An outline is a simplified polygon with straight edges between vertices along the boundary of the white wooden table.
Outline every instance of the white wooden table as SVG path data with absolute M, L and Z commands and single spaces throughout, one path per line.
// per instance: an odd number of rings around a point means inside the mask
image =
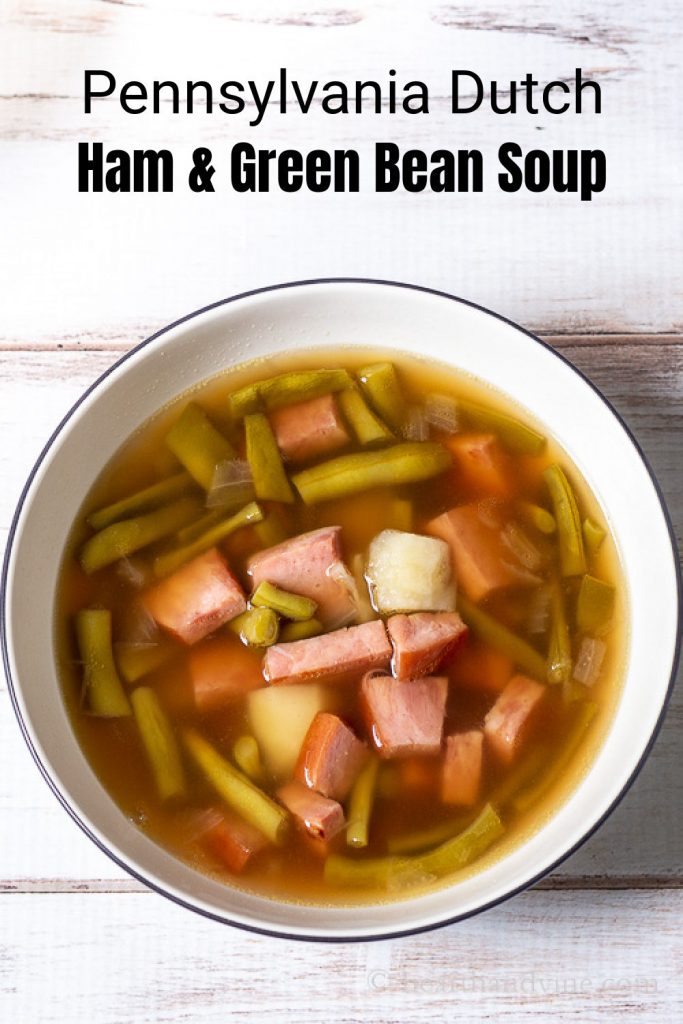
M 683 529 L 681 416 L 683 325 L 683 137 L 676 108 L 683 85 L 680 56 L 683 22 L 677 0 L 657 3 L 527 0 L 469 3 L 279 0 L 4 0 L 0 30 L 0 282 L 0 422 L 2 426 L 0 528 L 4 540 L 21 485 L 45 439 L 81 390 L 132 344 L 180 315 L 234 292 L 287 279 L 342 275 L 394 278 L 442 288 L 489 306 L 545 336 L 597 383 L 632 426 L 659 476 L 680 539 Z M 479 918 L 420 937 L 365 945 L 319 946 L 256 937 L 203 920 L 142 889 L 90 844 L 56 804 L 24 748 L 2 680 L 0 698 L 0 1018 L 20 1024 L 254 1020 L 415 1021 L 488 1020 L 675 1021 L 683 1008 L 683 870 L 683 721 L 678 691 L 649 762 L 626 799 L 598 834 L 543 884 Z M 76 144 L 171 146 L 182 154 L 203 143 L 221 151 L 240 139 L 263 147 L 352 145 L 367 153 L 375 139 L 395 140 L 403 147 L 473 146 L 492 154 L 507 137 L 525 146 L 599 146 L 608 156 L 608 189 L 590 204 L 563 195 L 383 195 L 235 194 L 81 195 L 76 190 Z M 387 78 L 388 69 L 429 82 L 434 98 L 429 118 L 268 114 L 259 128 L 216 115 L 127 116 L 110 100 L 85 117 L 81 97 L 83 68 L 108 68 L 120 79 L 269 79 L 282 64 L 301 78 Z M 578 66 L 603 84 L 603 114 L 504 118 L 485 111 L 454 120 L 444 96 L 451 67 L 465 67 L 504 81 L 531 71 L 542 80 L 572 76 Z

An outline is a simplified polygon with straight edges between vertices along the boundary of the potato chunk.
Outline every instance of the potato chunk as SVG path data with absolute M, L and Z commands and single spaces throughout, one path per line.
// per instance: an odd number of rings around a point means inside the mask
M 313 720 L 319 712 L 330 710 L 334 702 L 326 688 L 314 683 L 277 687 L 268 687 L 250 692 L 247 698 L 248 714 L 251 728 L 268 767 L 274 776 L 282 779 L 292 774 L 304 739 Z
M 455 609 L 456 590 L 451 570 L 450 555 L 448 545 L 440 539 L 396 530 L 384 530 L 374 538 L 370 545 L 366 573 L 375 609 L 382 614 L 401 612 L 436 611 L 451 611 Z

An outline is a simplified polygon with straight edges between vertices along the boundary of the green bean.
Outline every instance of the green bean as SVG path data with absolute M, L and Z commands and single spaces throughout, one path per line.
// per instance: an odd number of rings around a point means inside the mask
M 514 453 L 534 456 L 538 455 L 544 450 L 546 443 L 545 436 L 521 421 L 515 418 L 466 400 L 458 400 L 457 404 L 459 413 L 469 423 L 475 427 L 490 430 L 498 436 L 503 446 Z
M 231 395 L 230 402 L 232 416 L 236 419 L 263 409 L 270 411 L 327 394 L 339 392 L 352 386 L 353 381 L 349 373 L 342 369 L 323 370 L 289 372 L 247 386 Z
M 605 529 L 599 523 L 587 516 L 583 521 L 582 528 L 585 545 L 591 555 L 596 554 L 602 544 L 606 535 Z
M 332 884 L 351 886 L 369 886 L 386 889 L 399 885 L 431 880 L 461 869 L 483 854 L 504 832 L 504 827 L 499 816 L 491 804 L 487 804 L 473 822 L 463 831 L 427 852 L 410 856 L 392 856 L 358 859 L 332 855 L 327 858 L 324 872 L 325 880 Z
M 86 573 L 90 574 L 176 531 L 196 516 L 199 507 L 197 501 L 191 498 L 181 498 L 175 503 L 152 511 L 132 519 L 124 520 L 109 525 L 85 542 L 80 553 L 80 562 Z
M 279 516 L 274 511 L 270 511 L 261 522 L 254 527 L 254 531 L 261 547 L 266 548 L 275 546 L 285 540 L 288 536 L 287 531 Z
M 237 634 L 245 645 L 256 647 L 265 647 L 270 646 L 277 642 L 279 630 L 279 619 L 277 613 L 270 608 L 251 608 L 229 621 L 228 626 L 231 631 Z
M 518 507 L 523 519 L 540 532 L 547 535 L 553 534 L 556 530 L 556 522 L 554 516 L 546 509 L 531 502 L 521 501 Z
M 576 621 L 579 631 L 590 634 L 599 635 L 607 630 L 613 614 L 615 595 L 615 587 L 587 574 L 582 579 L 579 590 L 576 609 Z
M 561 586 L 556 579 L 552 584 L 550 590 L 551 624 L 547 664 L 547 681 L 552 684 L 566 684 L 571 680 L 572 668 L 571 643 L 565 610 L 564 597 Z
M 387 848 L 390 855 L 404 855 L 418 853 L 449 840 L 461 832 L 473 815 L 469 814 L 465 816 L 461 815 L 457 817 L 428 828 L 388 837 Z
M 370 451 L 341 456 L 297 473 L 291 479 L 306 504 L 312 504 L 355 493 L 375 487 L 410 483 L 431 478 L 443 472 L 452 465 L 450 454 L 438 443 L 416 442 L 399 444 L 377 451 Z
M 214 509 L 202 515 L 197 519 L 186 526 L 177 531 L 174 538 L 180 546 L 185 546 L 200 537 L 205 531 L 221 522 L 225 519 L 226 513 L 226 509 Z
M 83 668 L 84 699 L 89 712 L 99 717 L 123 717 L 131 714 L 131 708 L 115 666 L 112 648 L 111 621 L 111 611 L 103 609 L 86 609 L 78 612 L 76 616 L 76 630 L 78 646 Z
M 131 694 L 131 701 L 135 718 L 154 777 L 158 794 L 162 800 L 181 797 L 186 793 L 185 777 L 178 745 L 170 723 L 161 706 L 154 690 L 148 687 L 139 687 Z
M 216 467 L 221 463 L 235 458 L 235 452 L 232 446 L 213 425 L 202 408 L 194 402 L 190 402 L 165 438 L 165 443 L 195 480 L 208 492 L 211 488 Z
M 241 528 L 260 521 L 263 516 L 262 510 L 258 504 L 251 502 L 241 510 L 227 519 L 212 527 L 189 544 L 173 548 L 162 553 L 154 559 L 153 568 L 154 573 L 158 578 L 169 574 L 182 565 L 213 547 Z
M 546 680 L 546 661 L 538 651 L 480 608 L 468 600 L 463 594 L 459 592 L 457 600 L 457 607 L 465 623 L 486 643 L 505 654 L 520 668 L 538 680 Z
M 246 449 L 247 458 L 251 469 L 257 499 L 279 501 L 290 503 L 294 501 L 294 495 L 287 477 L 274 434 L 266 416 L 260 413 L 245 415 Z
M 131 495 L 105 507 L 99 509 L 88 515 L 86 521 L 95 530 L 99 530 L 121 519 L 128 518 L 137 513 L 145 512 L 187 492 L 193 485 L 192 479 L 188 473 L 181 471 L 173 476 L 145 488 Z
M 357 375 L 361 386 L 371 405 L 386 424 L 396 431 L 400 431 L 404 424 L 406 409 L 405 401 L 394 365 L 389 362 L 382 362 L 365 367 L 359 370 Z
M 115 658 L 119 673 L 127 683 L 132 683 L 157 669 L 170 658 L 171 650 L 168 646 L 152 643 L 145 645 L 123 643 L 116 645 Z
M 303 621 L 294 621 L 284 624 L 280 631 L 280 642 L 286 643 L 314 637 L 320 635 L 324 632 L 324 628 L 321 622 L 314 618 Z
M 184 734 L 184 742 L 193 760 L 209 783 L 229 806 L 276 844 L 283 842 L 289 820 L 289 816 L 285 809 L 274 801 L 259 788 L 252 783 L 250 779 L 226 760 L 212 745 L 193 729 L 187 729 Z
M 362 769 L 355 781 L 350 796 L 346 836 L 347 844 L 356 848 L 366 847 L 368 843 L 369 822 L 374 800 L 379 761 L 376 757 L 371 757 Z
M 264 772 L 257 740 L 251 735 L 242 735 L 234 742 L 232 751 L 234 759 L 239 769 L 253 781 L 257 782 L 263 780 Z
M 304 621 L 312 618 L 317 610 L 317 602 L 309 598 L 291 593 L 283 590 L 266 581 L 262 581 L 257 587 L 250 599 L 251 606 L 258 608 L 267 608 L 272 609 L 285 618 L 295 621 Z
M 562 774 L 576 752 L 597 712 L 598 708 L 594 702 L 586 701 L 577 709 L 577 716 L 568 734 L 564 737 L 561 751 L 551 764 L 546 767 L 542 777 L 539 781 L 524 789 L 513 799 L 512 804 L 515 810 L 524 811 L 539 799 L 555 782 Z
M 577 504 L 573 491 L 561 467 L 555 464 L 548 467 L 543 474 L 551 496 L 557 525 L 561 568 L 563 576 L 576 576 L 585 572 L 585 559 L 581 526 Z
M 519 791 L 530 783 L 550 756 L 550 751 L 547 746 L 536 746 L 526 754 L 518 764 L 506 773 L 505 777 L 494 789 L 490 796 L 489 802 L 497 808 L 505 807 Z
M 393 433 L 369 407 L 356 387 L 341 392 L 339 399 L 339 403 L 343 413 L 357 440 L 363 446 L 389 441 L 395 438 Z

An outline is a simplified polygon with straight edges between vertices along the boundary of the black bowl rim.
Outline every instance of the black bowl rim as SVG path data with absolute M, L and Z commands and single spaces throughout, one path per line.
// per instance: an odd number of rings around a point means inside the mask
M 680 656 L 683 631 L 683 580 L 678 549 L 670 514 L 657 478 L 639 443 L 621 415 L 588 377 L 548 343 L 510 319 L 479 304 L 445 291 L 414 284 L 383 279 L 342 276 L 297 280 L 245 291 L 202 307 L 178 319 L 146 338 L 121 356 L 90 385 L 70 408 L 53 432 L 33 465 L 19 498 L 9 531 L 0 582 L 0 643 L 11 702 L 23 736 L 35 763 L 53 794 L 72 819 L 100 850 L 122 869 L 147 887 L 175 903 L 204 917 L 246 931 L 271 937 L 323 943 L 365 942 L 399 938 L 423 933 L 462 921 L 496 907 L 538 883 L 572 855 L 592 837 L 621 802 L 640 772 L 659 734 L 674 688 Z M 660 713 L 639 761 L 619 793 L 608 808 L 577 842 L 551 864 L 522 884 L 474 909 L 424 925 L 367 935 L 326 935 L 288 932 L 284 929 L 267 928 L 235 920 L 191 903 L 146 877 L 111 850 L 89 827 L 56 784 L 34 745 L 27 722 L 23 718 L 11 672 L 6 627 L 9 569 L 14 538 L 25 500 L 34 478 L 58 436 L 87 397 L 119 367 L 155 340 L 182 324 L 214 309 L 254 296 L 294 288 L 340 284 L 367 285 L 410 290 L 447 299 L 482 312 L 515 329 L 546 349 L 578 375 L 602 401 L 621 426 L 648 473 L 659 501 L 668 531 L 677 585 L 677 630 L 670 677 Z

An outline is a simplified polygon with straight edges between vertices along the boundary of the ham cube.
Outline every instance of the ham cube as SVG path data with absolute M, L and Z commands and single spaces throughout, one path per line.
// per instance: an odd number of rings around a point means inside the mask
M 318 605 L 316 615 L 327 627 L 352 621 L 356 612 L 356 591 L 354 579 L 343 561 L 341 549 L 341 528 L 337 526 L 328 526 L 285 541 L 278 545 L 255 554 L 248 562 L 247 569 L 255 589 L 261 581 L 267 581 L 287 591 L 313 599 Z
M 199 839 L 200 843 L 211 855 L 224 864 L 234 873 L 241 873 L 252 858 L 268 845 L 268 839 L 256 828 L 232 812 L 226 810 L 219 812 L 209 812 L 206 816 L 205 826 Z
M 429 522 L 426 527 L 427 532 L 446 541 L 450 547 L 457 582 L 471 600 L 478 602 L 497 590 L 514 585 L 537 584 L 539 579 L 517 565 L 509 549 L 502 542 L 499 525 L 484 514 L 477 503 L 452 508 Z
M 188 667 L 195 708 L 200 712 L 210 711 L 242 697 L 247 693 L 264 685 L 261 669 L 261 656 L 244 646 L 235 638 L 220 637 L 194 648 L 188 656 Z
M 360 673 L 373 668 L 384 668 L 388 666 L 392 651 L 384 625 L 379 619 L 342 629 L 316 637 L 288 643 L 276 644 L 268 648 L 264 658 L 263 667 L 264 677 L 272 684 L 298 682 L 328 676 L 340 675 L 352 672 Z
M 453 664 L 450 674 L 451 681 L 457 685 L 467 689 L 479 690 L 488 694 L 499 694 L 505 687 L 513 675 L 514 662 L 504 654 L 485 645 L 479 641 L 469 637 Z
M 516 758 L 532 725 L 536 713 L 546 693 L 546 687 L 539 683 L 522 675 L 516 675 L 509 682 L 487 714 L 484 721 L 484 731 L 488 746 L 503 764 L 510 764 Z
M 328 841 L 345 826 L 345 819 L 342 807 L 336 800 L 329 799 L 297 780 L 288 783 L 278 789 L 276 795 L 293 816 L 299 826 L 312 836 Z
M 346 798 L 369 753 L 366 746 L 338 716 L 322 711 L 316 715 L 304 739 L 295 771 L 295 778 L 327 797 L 340 801 Z
M 361 702 L 367 726 L 379 755 L 384 758 L 403 757 L 415 754 L 435 754 L 440 751 L 448 685 L 446 677 L 430 677 L 409 681 L 397 680 L 390 676 L 364 677 L 361 686 Z
M 494 434 L 478 433 L 461 433 L 448 438 L 445 443 L 454 458 L 458 487 L 474 497 L 507 497 L 510 493 L 510 472 L 507 458 Z
M 144 606 L 158 624 L 169 633 L 188 645 L 194 644 L 246 609 L 246 599 L 238 582 L 230 571 L 225 561 L 215 547 L 185 565 L 147 591 L 143 596 Z
M 401 679 L 412 679 L 427 675 L 440 667 L 459 645 L 467 634 L 467 628 L 457 612 L 420 612 L 408 615 L 402 614 L 390 617 L 387 622 L 387 629 L 393 648 L 392 669 L 395 676 Z
M 446 737 L 441 783 L 441 800 L 447 804 L 468 807 L 476 804 L 480 793 L 482 770 L 484 733 L 480 730 L 471 730 Z
M 340 414 L 335 396 L 328 394 L 278 409 L 270 414 L 270 421 L 279 448 L 283 456 L 290 462 L 297 463 L 330 453 L 350 443 L 350 437 Z

